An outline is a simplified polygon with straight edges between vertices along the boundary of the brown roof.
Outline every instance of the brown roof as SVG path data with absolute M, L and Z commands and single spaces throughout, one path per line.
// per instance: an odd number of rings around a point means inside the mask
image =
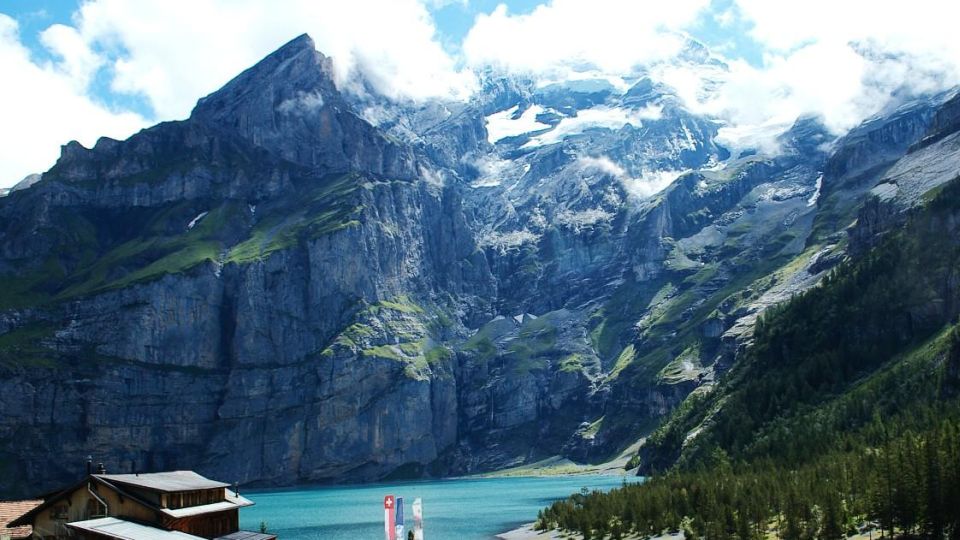
M 15 519 L 39 506 L 44 501 L 40 500 L 26 500 L 22 501 L 0 501 L 0 535 L 9 535 L 13 538 L 24 538 L 29 536 L 32 532 L 32 527 L 28 526 L 23 526 L 12 528 L 7 528 L 7 524 Z

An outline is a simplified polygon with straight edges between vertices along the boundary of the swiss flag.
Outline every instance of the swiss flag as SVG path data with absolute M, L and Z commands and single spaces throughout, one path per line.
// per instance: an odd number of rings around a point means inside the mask
M 396 540 L 395 519 L 395 515 L 394 511 L 395 505 L 395 499 L 393 495 L 386 495 L 384 498 L 384 512 L 385 540 Z

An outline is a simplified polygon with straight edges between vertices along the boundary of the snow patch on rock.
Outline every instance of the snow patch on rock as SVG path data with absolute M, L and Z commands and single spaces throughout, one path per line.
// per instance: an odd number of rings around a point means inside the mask
M 657 120 L 662 118 L 662 107 L 658 105 L 651 105 L 636 110 L 603 106 L 594 107 L 578 111 L 576 116 L 564 118 L 551 130 L 532 138 L 524 144 L 522 148 L 532 148 L 557 143 L 570 136 L 579 134 L 589 129 L 602 129 L 617 130 L 629 125 L 638 128 L 642 126 L 644 120 Z
M 536 117 L 546 111 L 541 105 L 533 105 L 528 108 L 518 117 L 514 118 L 519 109 L 519 105 L 509 109 L 491 114 L 485 118 L 488 137 L 488 141 L 492 144 L 509 137 L 517 136 L 549 128 L 552 126 L 537 121 Z
M 187 226 L 187 230 L 193 229 L 197 223 L 203 219 L 208 213 L 208 211 L 204 211 L 195 217 L 189 222 Z

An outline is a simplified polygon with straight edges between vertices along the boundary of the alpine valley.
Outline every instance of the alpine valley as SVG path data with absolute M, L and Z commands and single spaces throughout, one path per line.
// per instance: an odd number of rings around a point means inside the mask
M 778 387 L 776 405 L 754 387 L 787 368 L 761 355 L 832 346 L 827 330 L 854 321 L 847 345 L 884 338 L 881 349 L 891 352 L 934 336 L 960 314 L 957 255 L 960 157 L 960 99 L 953 93 L 899 96 L 888 108 L 842 136 L 833 135 L 817 117 L 801 117 L 768 145 L 736 149 L 723 123 L 690 110 L 673 90 L 639 67 L 620 87 L 600 78 L 544 84 L 488 70 L 471 100 L 414 102 L 384 98 L 369 81 L 335 82 L 333 64 L 306 35 L 294 39 L 198 103 L 187 120 L 158 124 L 123 141 L 101 138 L 92 149 L 71 141 L 52 168 L 17 185 L 0 201 L 0 492 L 16 498 L 71 482 L 91 454 L 114 472 L 193 469 L 204 475 L 261 486 L 463 475 L 547 462 L 600 463 L 637 452 L 632 464 L 647 472 L 689 462 L 715 448 L 758 456 L 765 450 L 728 434 L 741 421 L 732 408 L 764 403 L 754 420 L 761 427 L 785 409 L 811 411 L 811 392 Z M 854 320 L 834 314 L 832 327 L 796 324 L 777 306 L 866 261 L 891 238 L 922 238 L 908 245 L 893 308 Z M 874 352 L 851 350 L 847 376 L 830 387 L 839 395 L 852 391 L 847 381 L 887 369 Z M 674 61 L 709 77 L 729 67 L 691 40 Z M 773 445 L 787 428 L 778 424 L 764 432 Z M 921 265 L 927 246 L 943 258 Z M 837 302 L 857 306 L 856 297 L 839 295 Z M 946 357 L 931 353 L 931 366 Z

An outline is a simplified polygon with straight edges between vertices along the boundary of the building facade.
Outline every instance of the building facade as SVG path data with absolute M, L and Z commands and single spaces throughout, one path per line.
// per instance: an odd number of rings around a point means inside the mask
M 177 540 L 234 538 L 237 533 L 250 540 L 274 540 L 275 536 L 269 534 L 239 531 L 239 509 L 254 504 L 224 483 L 208 479 L 192 471 L 173 471 L 147 474 L 91 474 L 79 482 L 59 492 L 43 497 L 43 503 L 11 522 L 9 526 L 32 526 L 32 540 L 87 539 L 122 539 Z

